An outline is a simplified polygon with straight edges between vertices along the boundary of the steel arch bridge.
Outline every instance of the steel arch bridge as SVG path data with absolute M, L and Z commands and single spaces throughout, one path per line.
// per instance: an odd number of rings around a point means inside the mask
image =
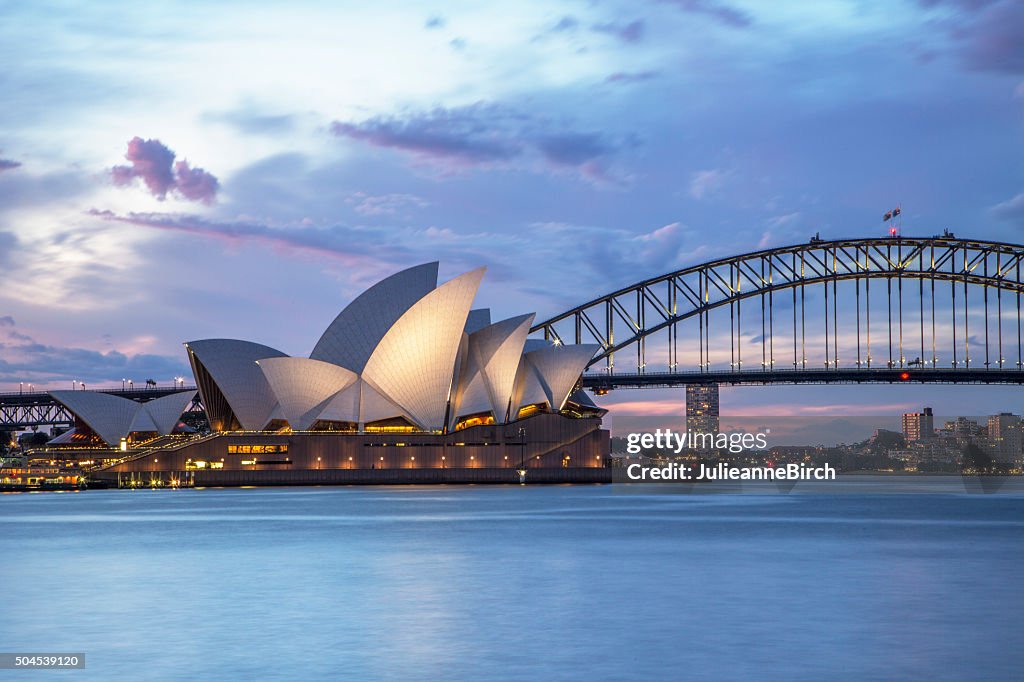
M 948 232 L 939 236 L 919 238 L 901 236 L 829 241 L 814 238 L 808 243 L 748 253 L 685 268 L 614 291 L 536 325 L 531 331 L 555 343 L 597 343 L 601 347 L 583 375 L 583 384 L 599 391 L 614 388 L 718 383 L 731 384 L 869 382 L 1024 383 L 1021 300 L 1024 245 L 961 239 Z

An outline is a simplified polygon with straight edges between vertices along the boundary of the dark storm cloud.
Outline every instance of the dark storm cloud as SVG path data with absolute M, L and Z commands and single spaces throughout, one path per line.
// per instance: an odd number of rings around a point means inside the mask
M 135 179 L 141 179 L 151 194 L 161 200 L 165 199 L 168 193 L 174 191 L 190 201 L 213 202 L 219 187 L 218 179 L 201 168 L 193 167 L 185 160 L 175 162 L 175 153 L 160 141 L 156 139 L 145 140 L 137 136 L 128 142 L 128 149 L 125 156 L 131 165 L 114 166 L 110 172 L 114 183 L 119 186 L 131 185 Z
M 611 181 L 603 162 L 624 146 L 636 144 L 635 140 L 615 141 L 600 133 L 575 131 L 547 120 L 522 114 L 509 106 L 479 103 L 462 107 L 434 109 L 401 117 L 377 117 L 358 123 L 335 121 L 331 126 L 331 133 L 377 147 L 396 149 L 441 166 L 455 169 L 477 166 L 507 165 L 515 161 L 526 163 L 538 157 L 552 169 L 574 169 L 589 179 Z
M 735 28 L 745 28 L 750 26 L 753 22 L 750 16 L 741 10 L 726 4 L 710 0 L 659 0 L 662 2 L 674 6 L 683 12 L 707 16 L 727 26 Z

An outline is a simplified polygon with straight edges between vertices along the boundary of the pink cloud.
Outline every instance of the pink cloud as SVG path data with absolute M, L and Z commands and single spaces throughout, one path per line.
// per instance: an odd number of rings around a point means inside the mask
M 129 186 L 137 179 L 141 179 L 151 194 L 161 200 L 165 199 L 168 193 L 176 192 L 188 200 L 212 203 L 220 186 L 215 176 L 198 167 L 190 167 L 187 161 L 179 161 L 175 164 L 175 153 L 160 141 L 156 139 L 145 140 L 137 136 L 129 141 L 125 157 L 131 165 L 114 166 L 111 170 L 112 179 L 117 186 Z
M 219 187 L 217 178 L 203 169 L 196 167 L 190 167 L 186 160 L 175 162 L 174 167 L 176 178 L 176 190 L 187 199 L 194 201 L 201 201 L 208 204 L 214 200 Z

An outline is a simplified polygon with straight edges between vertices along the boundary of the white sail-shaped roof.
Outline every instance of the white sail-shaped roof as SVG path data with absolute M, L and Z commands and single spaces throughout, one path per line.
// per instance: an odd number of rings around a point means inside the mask
M 313 359 L 294 357 L 265 358 L 257 362 L 275 395 L 279 404 L 282 416 L 294 430 L 308 430 L 318 418 L 326 403 L 336 394 L 356 382 L 358 377 L 355 373 L 337 365 Z
M 128 399 L 106 393 L 86 391 L 63 390 L 50 392 L 51 396 L 84 422 L 94 432 L 107 443 L 113 445 L 119 443 L 121 438 L 129 434 L 140 404 Z
M 534 318 L 533 313 L 508 319 L 485 327 L 471 334 L 469 338 L 466 366 L 454 413 L 459 416 L 491 411 L 497 422 L 505 422 L 525 341 Z
M 310 358 L 339 365 L 360 374 L 381 340 L 404 313 L 427 294 L 437 288 L 438 262 L 432 262 L 407 269 L 385 279 L 365 291 L 348 305 L 335 319 L 325 331 L 310 354 Z
M 149 412 L 140 404 L 127 432 L 157 432 L 158 428 Z
M 333 396 L 317 417 L 323 420 L 349 422 L 360 424 L 398 417 L 410 418 L 405 411 L 382 395 L 366 382 L 361 379 Z
M 433 430 L 443 428 L 456 359 L 468 314 L 486 268 L 480 268 L 452 279 L 424 296 L 394 323 L 381 340 L 366 363 L 362 376 L 375 388 L 404 409 L 414 422 L 425 429 Z
M 554 411 L 561 410 L 566 400 L 586 366 L 600 347 L 597 343 L 560 346 L 553 345 L 527 353 L 522 357 L 532 371 L 525 374 L 520 406 L 546 401 Z M 543 400 L 537 399 L 542 394 Z
M 172 432 L 181 414 L 194 397 L 196 391 L 186 391 L 172 394 L 145 403 L 141 403 L 115 395 L 91 391 L 53 391 L 49 394 L 85 423 L 89 428 L 110 445 L 115 445 L 123 438 L 134 432 L 155 432 L 164 435 Z
M 538 378 L 537 373 L 531 363 L 526 360 L 524 355 L 521 361 L 517 375 L 515 388 L 513 394 L 513 410 L 529 405 L 542 404 L 549 402 L 548 396 Z
M 171 433 L 177 424 L 182 414 L 196 396 L 196 390 L 174 393 L 142 404 L 143 408 L 151 418 L 157 432 L 163 435 Z
M 284 353 L 268 346 L 246 341 L 226 339 L 209 339 L 186 343 L 204 404 L 209 410 L 213 402 L 212 389 L 220 391 L 238 422 L 246 430 L 259 430 L 265 427 L 272 416 L 277 402 L 276 397 L 256 362 L 265 358 L 284 357 Z M 206 385 L 204 372 L 216 386 Z M 202 368 L 196 366 L 197 361 Z

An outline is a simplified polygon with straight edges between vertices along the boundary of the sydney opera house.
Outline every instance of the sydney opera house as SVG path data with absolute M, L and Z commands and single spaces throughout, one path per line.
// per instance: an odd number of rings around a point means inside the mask
M 529 314 L 493 322 L 488 309 L 471 309 L 485 269 L 479 268 L 439 285 L 437 262 L 415 266 L 384 279 L 353 300 L 328 326 L 307 357 L 293 357 L 259 342 L 225 339 L 190 340 L 185 346 L 209 425 L 209 433 L 181 434 L 180 416 L 196 395 L 190 390 L 141 404 L 115 396 L 83 391 L 56 391 L 51 394 L 75 415 L 76 429 L 61 438 L 66 442 L 120 448 L 122 455 L 101 472 L 105 475 L 168 474 L 224 484 L 396 480 L 397 472 L 478 472 L 467 480 L 486 480 L 482 470 L 563 469 L 603 468 L 608 451 L 608 432 L 600 427 L 603 412 L 578 387 L 579 378 L 598 347 L 593 345 L 559 345 L 527 337 L 535 316 Z

